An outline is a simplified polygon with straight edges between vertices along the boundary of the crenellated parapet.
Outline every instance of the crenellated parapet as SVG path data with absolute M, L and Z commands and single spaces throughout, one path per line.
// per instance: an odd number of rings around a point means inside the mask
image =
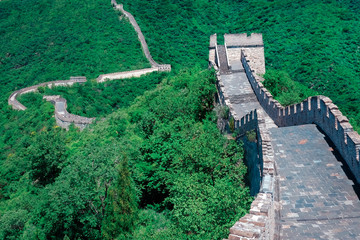
M 309 97 L 300 103 L 285 107 L 281 105 L 278 101 L 274 99 L 272 95 L 254 75 L 252 70 L 248 63 L 246 55 L 242 53 L 241 58 L 245 71 L 256 95 L 261 105 L 266 112 L 274 121 L 279 127 L 293 126 L 296 125 L 311 124 L 313 123 L 320 127 L 331 140 L 334 144 L 341 155 L 347 163 L 359 184 L 360 182 L 360 165 L 359 161 L 360 149 L 360 136 L 353 128 L 346 117 L 341 113 L 336 105 L 332 102 L 330 98 L 323 96 L 319 96 Z
M 244 116 L 238 116 L 226 90 L 220 72 L 217 70 L 217 81 L 218 97 L 220 104 L 225 105 L 229 108 L 229 119 L 233 120 L 235 132 L 242 136 L 246 132 L 255 130 L 256 134 L 257 150 L 259 155 L 261 176 L 260 191 L 251 205 L 250 212 L 236 222 L 230 229 L 228 240 L 251 239 L 273 239 L 276 234 L 277 224 L 277 219 L 276 214 L 278 210 L 278 195 L 276 175 L 276 166 L 274 160 L 274 151 L 271 142 L 271 137 L 265 122 L 263 114 L 255 109 Z
M 264 64 L 262 38 L 261 34 L 253 34 L 249 36 L 245 34 L 225 35 L 225 44 L 221 47 L 227 51 L 220 51 L 216 39 L 216 35 L 210 36 L 209 57 L 209 65 L 214 66 L 217 71 L 217 79 L 218 99 L 221 104 L 229 107 L 229 117 L 233 128 L 241 135 L 248 131 L 255 130 L 256 134 L 257 151 L 260 162 L 261 180 L 260 190 L 251 206 L 250 212 L 236 222 L 230 230 L 229 240 L 252 239 L 278 239 L 280 235 L 280 229 L 282 225 L 279 221 L 281 208 L 279 191 L 280 187 L 272 143 L 271 135 L 269 129 L 274 126 L 267 125 L 267 118 L 271 118 L 278 127 L 285 127 L 308 124 L 315 124 L 329 137 L 355 177 L 357 182 L 360 183 L 360 136 L 352 127 L 347 118 L 340 112 L 338 108 L 328 97 L 322 96 L 309 97 L 300 103 L 285 107 L 281 105 L 263 85 L 261 74 L 265 72 L 265 68 L 260 67 Z M 228 79 L 236 77 L 238 82 L 242 80 L 241 74 L 246 74 L 246 78 L 249 82 L 259 105 L 254 110 L 244 114 L 233 96 L 242 96 L 244 85 L 237 85 Z M 225 71 L 220 67 L 227 63 L 230 71 Z M 245 104 L 253 107 L 252 98 Z M 245 105 L 241 105 L 241 109 L 247 109 Z M 235 92 L 235 86 L 241 87 Z M 223 61 L 225 56 L 228 61 Z M 243 115 L 238 117 L 237 113 Z

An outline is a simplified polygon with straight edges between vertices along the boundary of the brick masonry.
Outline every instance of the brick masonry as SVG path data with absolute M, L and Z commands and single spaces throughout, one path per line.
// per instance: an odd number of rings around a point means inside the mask
M 290 226 L 291 230 L 297 227 L 298 233 L 295 229 L 292 234 L 283 229 L 288 225 L 280 224 L 282 206 L 280 200 L 280 185 L 277 164 L 274 160 L 274 150 L 273 145 L 277 141 L 272 139 L 271 135 L 278 131 L 283 131 L 267 123 L 266 118 L 270 117 L 277 126 L 284 127 L 308 124 L 316 124 L 330 139 L 348 166 L 358 182 L 360 181 L 359 162 L 360 140 L 359 134 L 353 130 L 347 119 L 332 102 L 329 98 L 322 96 L 317 96 L 309 98 L 300 103 L 288 107 L 284 107 L 274 99 L 261 83 L 262 79 L 261 74 L 265 72 L 264 60 L 261 60 L 263 52 L 262 38 L 257 34 L 253 40 L 245 34 L 238 35 L 225 36 L 225 43 L 229 44 L 229 47 L 225 45 L 227 49 L 226 54 L 229 59 L 230 73 L 218 71 L 217 77 L 218 98 L 220 103 L 228 106 L 230 110 L 230 118 L 233 118 L 235 127 L 238 131 L 243 132 L 255 129 L 257 133 L 257 139 L 259 143 L 262 163 L 262 182 L 260 191 L 251 207 L 250 213 L 241 218 L 230 230 L 229 239 L 277 239 L 281 237 L 288 239 L 314 239 L 321 235 L 311 234 L 312 230 L 323 231 L 320 239 L 339 239 L 334 237 L 339 229 L 324 228 L 312 229 L 304 223 L 296 223 Z M 237 62 L 239 57 L 245 73 L 261 108 L 256 106 L 256 109 L 245 114 L 238 111 L 234 100 L 225 86 L 226 74 L 233 74 L 240 69 Z M 209 65 L 219 71 L 219 53 L 215 35 L 211 35 L 210 39 L 209 54 Z M 342 218 L 338 221 L 348 229 L 348 234 L 342 234 L 347 239 L 356 236 L 360 238 L 354 227 L 358 220 L 353 220 L 351 215 L 350 220 Z M 255 210 L 263 209 L 262 215 L 265 218 L 258 218 L 254 216 Z M 316 155 L 316 150 L 311 150 L 304 159 L 309 159 Z M 358 197 L 349 191 L 349 198 L 358 201 Z M 289 212 L 290 216 L 296 217 L 294 212 Z M 235 44 L 239 48 L 232 52 Z M 350 204 L 349 200 L 345 200 L 344 204 Z M 256 50 L 245 51 L 252 47 Z M 328 153 L 319 153 L 320 156 Z M 243 91 L 239 87 L 238 92 Z M 280 156 L 276 155 L 277 161 Z

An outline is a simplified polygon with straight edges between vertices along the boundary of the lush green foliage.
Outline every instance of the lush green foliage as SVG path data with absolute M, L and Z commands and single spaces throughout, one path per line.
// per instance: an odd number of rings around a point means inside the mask
M 209 36 L 214 33 L 218 33 L 218 39 L 225 33 L 259 32 L 263 34 L 265 47 L 266 69 L 286 72 L 290 78 L 323 95 L 329 96 L 340 109 L 350 120 L 355 128 L 360 129 L 360 72 L 358 67 L 360 63 L 360 52 L 358 44 L 360 40 L 360 15 L 358 2 L 351 0 L 338 1 L 332 0 L 313 1 L 309 0 L 298 1 L 286 0 L 233 1 L 227 0 L 220 2 L 212 0 L 208 1 L 200 0 L 179 2 L 174 0 L 165 1 L 159 0 L 148 1 L 132 0 L 123 0 L 124 6 L 130 10 L 138 20 L 144 34 L 149 40 L 150 49 L 155 58 L 179 68 L 201 62 L 205 65 L 208 57 L 207 47 L 209 43 Z
M 290 77 L 287 72 L 275 70 L 268 70 L 264 76 L 265 80 L 263 83 L 266 88 L 271 92 L 275 99 L 276 99 L 284 106 L 291 105 L 300 102 L 306 98 L 312 96 L 317 95 L 315 91 L 306 87 L 298 82 L 293 81 Z
M 235 142 L 223 138 L 216 129 L 215 118 L 211 111 L 214 91 L 212 72 L 204 71 L 207 65 L 209 35 L 217 32 L 220 39 L 223 33 L 262 32 L 264 36 L 267 67 L 266 84 L 283 103 L 288 104 L 317 92 L 331 97 L 350 118 L 354 125 L 360 125 L 359 82 L 359 8 L 351 1 L 231 1 L 197 0 L 193 1 L 157 0 L 147 1 L 123 0 L 125 8 L 133 13 L 143 31 L 155 60 L 164 63 L 171 63 L 176 71 L 171 74 L 152 74 L 143 78 L 97 84 L 93 81 L 69 88 L 44 89 L 43 94 L 60 94 L 68 99 L 71 113 L 106 117 L 81 133 L 72 127 L 68 133 L 54 126 L 52 105 L 41 100 L 40 94 L 28 94 L 19 98 L 29 109 L 25 111 L 13 111 L 5 102 L 12 91 L 41 82 L 67 78 L 71 75 L 86 75 L 90 80 L 100 74 L 140 68 L 149 66 L 142 53 L 136 34 L 128 22 L 119 21 L 108 0 L 85 1 L 63 0 L 56 1 L 42 0 L 29 1 L 3 0 L 0 4 L 0 69 L 2 73 L 0 95 L 0 148 L 0 239 L 96 239 L 117 237 L 122 239 L 217 239 L 225 237 L 230 226 L 248 209 L 251 199 L 244 183 L 245 168 L 241 160 L 243 152 Z M 155 90 L 145 92 L 161 82 Z M 306 90 L 299 82 L 313 90 Z
M 185 239 L 219 238 L 225 236 L 232 223 L 246 212 L 251 201 L 248 188 L 244 186 L 243 181 L 246 169 L 241 160 L 243 151 L 234 141 L 225 139 L 216 128 L 215 114 L 211 112 L 213 95 L 215 91 L 213 73 L 207 70 L 201 71 L 198 67 L 188 71 L 184 71 L 173 77 L 167 78 L 155 89 L 136 99 L 130 108 L 116 111 L 102 121 L 80 134 L 73 129 L 66 133 L 55 128 L 48 128 L 32 134 L 36 143 L 27 148 L 21 148 L 11 158 L 29 165 L 7 182 L 0 208 L 4 213 L 0 220 L 1 237 L 6 238 L 26 239 L 39 238 L 85 238 L 98 239 L 102 236 L 110 239 L 116 236 L 120 239 L 144 239 L 149 236 L 160 239 L 177 237 Z M 38 156 L 44 167 L 36 169 L 44 173 L 55 164 L 62 172 L 51 175 L 49 182 L 33 180 L 32 158 L 27 156 Z M 63 146 L 58 146 L 58 140 L 51 139 L 55 146 L 43 146 L 39 140 L 53 138 L 55 135 L 62 139 Z M 47 157 L 52 160 L 64 146 L 68 149 L 62 152 L 67 156 L 65 160 L 50 162 L 46 161 Z M 144 222 L 147 217 L 151 219 L 154 215 L 160 217 L 160 221 Z M 141 210 L 136 219 L 136 204 L 150 210 Z M 127 160 L 129 167 L 134 185 L 127 169 Z M 217 225 L 209 232 L 208 225 Z M 152 208 L 162 213 L 153 213 Z

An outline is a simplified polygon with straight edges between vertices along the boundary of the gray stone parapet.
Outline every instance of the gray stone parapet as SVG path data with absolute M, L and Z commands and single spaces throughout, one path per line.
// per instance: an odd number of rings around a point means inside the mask
M 253 33 L 249 36 L 245 33 L 240 34 L 224 34 L 224 44 L 226 52 L 228 65 L 231 69 L 234 64 L 240 61 L 241 51 L 243 51 L 247 54 L 251 56 L 249 63 L 250 66 L 255 73 L 255 77 L 260 80 L 264 80 L 260 77 L 265 73 L 265 65 L 264 46 L 262 34 L 258 33 Z M 217 45 L 217 34 L 210 35 L 209 54 L 209 66 L 216 66 L 220 69 L 219 56 L 219 45 Z
M 264 47 L 262 34 L 258 33 L 253 33 L 249 36 L 248 37 L 246 33 L 241 33 L 243 34 L 225 34 L 224 37 L 225 44 L 230 48 L 233 47 Z
M 89 118 L 76 115 L 68 113 L 67 108 L 67 103 L 66 99 L 62 98 L 58 95 L 54 95 L 56 96 L 44 96 L 43 99 L 44 99 L 51 102 L 55 105 L 55 118 L 58 126 L 62 127 L 63 128 L 68 129 L 71 124 L 73 124 L 78 127 L 82 130 L 83 129 L 90 124 L 96 119 L 94 118 Z
M 267 113 L 279 127 L 293 126 L 296 125 L 311 124 L 313 123 L 320 127 L 331 140 L 334 144 L 341 155 L 345 160 L 356 179 L 359 184 L 360 182 L 360 165 L 359 161 L 360 149 L 360 136 L 353 128 L 346 117 L 341 113 L 336 105 L 332 103 L 330 98 L 321 95 L 307 98 L 300 103 L 285 107 L 280 104 L 263 85 L 260 81 L 255 78 L 247 61 L 246 56 L 242 53 L 241 59 L 246 73 L 256 95 L 261 105 Z
M 274 239 L 278 225 L 276 215 L 277 210 L 278 212 L 278 194 L 276 176 L 276 169 L 274 159 L 274 151 L 271 142 L 271 137 L 266 125 L 265 120 L 261 113 L 255 109 L 244 116 L 240 118 L 237 115 L 226 91 L 219 72 L 217 72 L 217 81 L 218 97 L 220 104 L 228 106 L 229 110 L 229 118 L 234 120 L 234 127 L 240 136 L 241 135 L 248 131 L 255 130 L 257 139 L 258 150 L 260 161 L 261 183 L 260 192 L 256 197 L 251 206 L 250 213 L 241 218 L 230 230 L 228 240 L 249 239 Z
M 118 79 L 122 79 L 135 77 L 139 77 L 146 74 L 156 71 L 158 71 L 158 69 L 157 67 L 153 67 L 151 68 L 141 69 L 130 71 L 121 72 L 106 74 L 99 75 L 98 79 L 97 77 L 97 82 L 102 82 L 110 80 Z

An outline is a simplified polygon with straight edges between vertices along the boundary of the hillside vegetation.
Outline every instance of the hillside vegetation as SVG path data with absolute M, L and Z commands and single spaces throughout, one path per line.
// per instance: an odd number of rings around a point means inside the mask
M 155 73 L 139 79 L 121 80 L 98 84 L 92 80 L 100 74 L 148 67 L 135 32 L 126 20 L 119 21 L 117 12 L 113 11 L 108 0 L 81 1 L 69 0 L 35 0 L 31 1 L 3 0 L 0 4 L 0 70 L 2 74 L 0 94 L 0 209 L 0 239 L 221 239 L 227 236 L 229 227 L 248 211 L 252 199 L 244 182 L 246 168 L 242 162 L 243 150 L 238 144 L 223 137 L 216 127 L 216 117 L 213 111 L 214 73 L 207 68 L 209 34 L 218 33 L 219 38 L 225 33 L 262 32 L 264 36 L 268 87 L 286 105 L 316 93 L 328 95 L 351 120 L 354 126 L 360 126 L 359 81 L 359 9 L 353 1 L 276 1 L 153 0 L 149 1 L 123 0 L 124 7 L 134 15 L 144 34 L 154 59 L 161 63 L 172 63 L 173 73 Z M 97 122 L 82 132 L 73 127 L 66 131 L 55 126 L 53 106 L 40 98 L 44 94 L 60 94 L 68 99 L 71 113 L 100 118 Z M 20 100 L 29 108 L 25 111 L 13 111 L 7 104 L 7 98 L 13 90 L 42 82 L 68 78 L 77 75 L 85 75 L 90 82 L 68 88 L 41 89 L 40 93 L 23 95 Z
M 102 1 L 83 3 L 75 1 L 47 1 L 25 2 L 13 0 L 0 2 L 2 31 L 1 64 L 4 75 L 2 82 L 1 121 L 0 196 L 0 239 L 183 239 L 220 238 L 226 235 L 231 224 L 247 212 L 251 199 L 248 188 L 244 184 L 246 169 L 241 160 L 243 155 L 241 147 L 231 140 L 225 140 L 216 127 L 216 117 L 212 111 L 214 88 L 214 73 L 200 67 L 177 71 L 173 74 L 156 73 L 137 79 L 121 80 L 98 84 L 91 80 L 101 73 L 147 67 L 135 33 L 126 20 L 120 21 L 108 2 Z M 67 132 L 57 127 L 53 118 L 53 106 L 41 99 L 43 94 L 60 94 L 69 100 L 69 111 L 80 115 L 100 117 L 98 123 L 81 133 L 73 127 Z M 6 101 L 11 91 L 37 83 L 58 79 L 66 79 L 71 75 L 86 75 L 90 81 L 84 84 L 71 87 L 41 88 L 39 92 L 23 95 L 18 99 L 29 108 L 25 111 L 13 111 Z M 159 84 L 156 89 L 139 96 Z
M 318 93 L 330 97 L 339 108 L 350 120 L 353 126 L 360 131 L 360 45 L 360 14 L 358 2 L 351 0 L 339 1 L 331 0 L 313 1 L 309 0 L 299 1 L 284 0 L 266 1 L 232 1 L 226 0 L 221 2 L 200 0 L 179 2 L 174 0 L 165 1 L 157 0 L 144 2 L 139 0 L 123 0 L 124 5 L 138 19 L 143 32 L 146 37 L 151 35 L 150 50 L 155 57 L 179 67 L 187 66 L 201 62 L 205 66 L 208 55 L 209 34 L 217 33 L 220 38 L 225 33 L 259 32 L 263 34 L 265 49 L 266 70 L 272 70 L 272 75 L 288 76 L 290 82 L 282 81 L 285 85 L 276 88 L 288 89 L 292 93 L 284 95 L 293 95 L 295 99 L 290 99 L 286 96 L 279 96 L 280 100 L 285 99 L 284 104 L 294 103 L 304 97 Z M 294 88 L 292 80 L 299 83 L 312 90 L 307 90 L 300 86 Z M 273 81 L 267 85 L 275 85 Z

